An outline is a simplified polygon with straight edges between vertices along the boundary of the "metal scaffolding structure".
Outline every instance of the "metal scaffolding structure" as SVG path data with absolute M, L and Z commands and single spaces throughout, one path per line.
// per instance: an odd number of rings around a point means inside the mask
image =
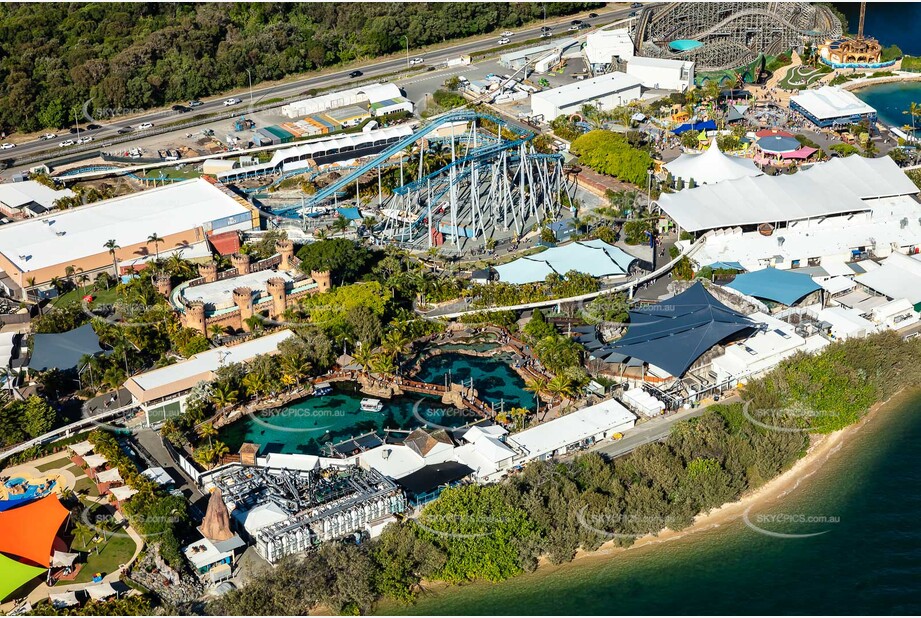
M 275 217 L 296 217 L 305 219 L 313 211 L 350 205 L 341 199 L 352 189 L 357 196 L 360 183 L 376 185 L 377 195 L 373 201 L 381 215 L 372 232 L 378 243 L 394 243 L 417 249 L 427 249 L 443 243 L 449 251 L 459 252 L 484 248 L 489 239 L 504 240 L 520 238 L 542 220 L 557 218 L 564 203 L 571 203 L 573 189 L 564 172 L 562 155 L 537 153 L 532 143 L 534 133 L 516 133 L 521 130 L 498 118 L 472 111 L 456 111 L 434 118 L 411 135 L 362 163 L 358 164 L 314 195 L 305 197 L 299 205 L 270 213 Z M 397 175 L 396 187 L 385 192 L 382 177 L 384 173 Z
M 647 5 L 636 22 L 633 36 L 637 55 L 690 60 L 695 62 L 697 72 L 730 70 L 752 63 L 762 54 L 775 55 L 789 49 L 801 49 L 807 42 L 815 46 L 829 39 L 841 38 L 842 32 L 841 23 L 829 7 L 796 0 L 791 2 L 682 2 Z M 669 44 L 678 40 L 697 42 L 702 44 L 685 50 L 672 49 Z

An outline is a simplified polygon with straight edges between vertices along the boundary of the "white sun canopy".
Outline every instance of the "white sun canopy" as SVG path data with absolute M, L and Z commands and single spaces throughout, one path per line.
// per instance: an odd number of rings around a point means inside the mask
M 663 194 L 658 201 L 660 206 L 683 230 L 692 232 L 740 226 L 793 221 L 870 210 L 871 206 L 862 200 L 917 193 L 919 191 L 890 158 L 868 159 L 852 156 L 816 166 L 792 175 L 750 177 L 727 181 L 670 194 Z
M 713 139 L 710 146 L 705 152 L 697 154 L 687 153 L 683 154 L 673 161 L 665 164 L 666 169 L 676 178 L 680 178 L 687 182 L 693 179 L 696 185 L 708 184 L 748 177 L 761 176 L 763 173 L 752 160 L 724 154 L 717 145 L 717 140 Z

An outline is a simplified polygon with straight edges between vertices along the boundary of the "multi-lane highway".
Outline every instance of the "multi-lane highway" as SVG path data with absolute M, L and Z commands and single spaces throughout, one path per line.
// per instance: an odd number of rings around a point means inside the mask
M 269 100 L 290 98 L 312 88 L 363 83 L 371 78 L 394 73 L 408 67 L 406 56 L 399 56 L 347 67 L 341 70 L 313 75 L 279 84 L 253 89 L 252 94 L 246 89 L 203 100 L 203 104 L 188 112 L 180 113 L 167 108 L 150 111 L 128 117 L 104 118 L 83 121 L 82 127 L 91 122 L 101 127 L 90 131 L 81 131 L 81 135 L 93 136 L 95 144 L 119 136 L 118 130 L 129 125 L 135 129 L 144 123 L 151 123 L 156 127 L 186 119 L 193 120 L 195 116 L 209 115 L 199 123 L 203 125 L 213 122 L 217 113 L 235 114 L 245 112 L 251 105 L 260 106 Z M 597 17 L 588 17 L 588 14 L 570 16 L 533 24 L 515 31 L 508 46 L 513 49 L 518 42 L 539 38 L 543 25 L 552 27 L 552 39 L 579 33 L 568 31 L 571 21 L 577 19 L 593 26 L 605 25 L 626 17 L 635 10 L 621 4 L 613 8 L 597 9 Z M 498 47 L 499 34 L 432 49 L 410 50 L 410 57 L 423 56 L 427 67 L 463 55 L 473 55 Z M 57 138 L 48 141 L 36 139 L 18 144 L 16 148 L 2 152 L 0 158 L 10 160 L 13 166 L 18 166 L 22 160 L 46 153 L 49 159 L 70 154 L 73 147 L 58 148 L 58 143 L 76 136 L 58 133 Z M 231 96 L 241 99 L 241 103 L 228 107 L 222 102 Z M 358 78 L 350 78 L 350 73 L 359 69 L 363 75 Z M 137 137 L 143 137 L 145 132 L 135 131 Z

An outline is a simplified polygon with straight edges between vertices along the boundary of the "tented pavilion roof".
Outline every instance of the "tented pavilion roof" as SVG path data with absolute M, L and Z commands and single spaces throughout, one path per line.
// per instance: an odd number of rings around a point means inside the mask
M 85 355 L 94 355 L 104 352 L 99 344 L 98 337 L 93 328 L 89 323 L 64 333 L 42 334 L 33 335 L 33 353 L 29 365 L 30 369 L 38 371 L 53 369 L 64 371 L 76 368 L 81 358 Z
M 687 182 L 693 179 L 696 184 L 710 184 L 747 177 L 759 176 L 763 173 L 752 160 L 727 155 L 720 150 L 717 144 L 717 140 L 713 139 L 708 149 L 702 153 L 695 154 L 687 153 L 683 154 L 673 161 L 664 165 L 674 178 L 680 178 Z
M 637 259 L 622 250 L 599 239 L 588 241 L 578 241 L 561 246 L 551 248 L 541 253 L 515 260 L 507 264 L 496 266 L 500 281 L 515 284 L 522 284 L 543 281 L 547 275 L 555 273 L 561 276 L 572 270 L 589 274 L 596 277 L 620 276 L 629 274 L 630 265 Z
M 25 584 L 45 571 L 46 569 L 17 561 L 0 553 L 0 601 L 6 600 L 8 596 Z
M 52 494 L 20 507 L 0 512 L 0 552 L 47 568 L 51 559 L 53 542 L 63 522 L 67 519 L 69 512 L 60 502 L 56 494 Z
M 680 294 L 654 305 L 630 312 L 630 325 L 624 337 L 609 346 L 610 350 L 645 361 L 668 372 L 673 376 L 680 377 L 698 358 L 715 345 L 735 334 L 754 326 L 750 319 L 728 307 L 716 299 L 698 282 Z
M 712 184 L 661 196 L 657 203 L 683 230 L 692 232 L 765 223 L 787 222 L 869 210 L 871 206 L 863 200 L 914 194 L 919 190 L 890 157 L 868 159 L 856 156 L 837 158 L 791 175 L 749 177 Z
M 774 268 L 766 268 L 756 271 L 737 275 L 733 281 L 725 286 L 747 295 L 760 299 L 778 302 L 784 305 L 791 306 L 806 296 L 822 288 L 807 274 L 786 270 L 781 270 Z

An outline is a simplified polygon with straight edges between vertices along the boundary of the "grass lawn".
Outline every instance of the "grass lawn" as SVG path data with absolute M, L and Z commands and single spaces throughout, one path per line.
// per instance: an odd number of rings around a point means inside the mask
M 66 453 L 61 453 L 61 457 L 34 467 L 38 470 L 44 472 L 55 470 L 62 469 L 73 463 L 66 457 Z
M 154 169 L 145 175 L 138 175 L 139 178 L 147 178 L 151 180 L 157 180 L 162 178 L 179 179 L 189 179 L 201 177 L 201 172 L 192 166 L 183 166 L 177 170 L 173 167 L 167 167 Z
M 86 562 L 74 582 L 61 582 L 62 584 L 91 582 L 94 574 L 98 572 L 106 575 L 115 571 L 119 566 L 128 562 L 133 555 L 137 544 L 123 531 L 119 531 L 117 535 L 108 534 L 108 540 L 99 542 L 99 555 L 95 553 L 95 545 L 87 538 L 88 547 L 83 546 L 79 537 L 75 538 L 71 551 L 92 552 L 87 555 Z
M 78 478 L 75 484 L 74 491 L 75 493 L 79 493 L 82 491 L 86 491 L 86 495 L 94 497 L 98 497 L 99 495 L 96 485 L 93 480 L 88 477 Z
M 82 287 L 78 287 L 54 299 L 51 304 L 58 307 L 62 307 L 73 304 L 82 302 L 82 297 L 88 294 L 94 296 L 94 302 L 109 304 L 113 303 L 116 299 L 116 290 L 114 285 L 107 290 L 103 287 L 95 290 L 93 286 L 87 286 L 85 293 Z

